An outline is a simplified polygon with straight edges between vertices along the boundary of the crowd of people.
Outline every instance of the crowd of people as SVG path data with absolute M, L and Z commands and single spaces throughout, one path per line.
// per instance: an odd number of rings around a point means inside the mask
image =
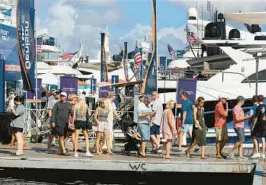
M 188 94 L 185 90 L 179 94 L 182 101 L 180 116 L 180 125 L 176 124 L 176 120 L 174 115 L 175 101 L 171 100 L 167 102 L 165 109 L 163 109 L 163 105 L 157 92 L 153 92 L 150 96 L 144 95 L 140 97 L 139 107 L 137 107 L 138 121 L 138 132 L 140 139 L 140 148 L 138 154 L 139 157 L 146 157 L 147 142 L 151 142 L 152 146 L 151 152 L 156 153 L 165 148 L 164 159 L 171 159 L 172 146 L 174 138 L 178 136 L 178 152 L 184 152 L 187 157 L 191 157 L 192 149 L 196 151 L 200 149 L 200 159 L 206 159 L 205 152 L 205 148 L 207 144 L 206 136 L 207 128 L 204 117 L 204 97 L 198 97 L 194 105 L 188 98 Z M 245 142 L 245 132 L 244 121 L 248 120 L 250 127 L 251 135 L 254 141 L 254 152 L 251 158 L 265 158 L 265 147 L 266 123 L 264 97 L 261 95 L 252 97 L 254 104 L 246 115 L 242 107 L 245 101 L 244 97 L 240 96 L 237 97 L 236 104 L 232 111 L 234 127 L 235 132 L 238 138 L 231 152 L 225 155 L 223 149 L 228 141 L 227 118 L 229 114 L 228 102 L 226 96 L 220 96 L 218 102 L 215 107 L 214 125 L 216 134 L 216 158 L 220 159 L 223 158 L 234 159 L 235 151 L 238 151 L 240 159 L 244 159 L 243 152 L 243 145 Z M 71 135 L 74 154 L 75 157 L 79 157 L 79 137 L 81 130 L 85 139 L 86 157 L 93 157 L 90 151 L 88 130 L 92 128 L 92 123 L 89 121 L 91 113 L 84 97 L 73 94 L 68 95 L 64 92 L 54 91 L 47 99 L 48 102 L 46 107 L 49 119 L 48 120 L 51 129 L 51 133 L 48 139 L 47 149 L 50 154 L 55 137 L 59 139 L 59 145 L 57 153 L 60 155 L 68 156 L 70 155 L 66 147 L 66 141 Z M 113 155 L 113 128 L 114 118 L 118 119 L 119 115 L 116 111 L 116 106 L 114 102 L 116 97 L 115 93 L 109 91 L 108 98 L 100 100 L 98 106 L 93 115 L 94 121 L 96 128 L 96 139 L 94 147 L 95 153 L 98 155 L 104 154 Z M 26 110 L 21 97 L 16 96 L 9 108 L 14 117 L 11 123 L 12 133 L 17 142 L 17 152 L 11 155 L 18 156 L 23 155 L 23 149 L 25 146 L 25 139 L 24 135 L 25 129 L 24 119 Z M 192 140 L 187 150 L 182 151 L 183 135 L 188 134 Z M 259 153 L 258 137 L 262 142 L 262 154 Z M 161 141 L 165 142 L 163 148 L 161 146 Z

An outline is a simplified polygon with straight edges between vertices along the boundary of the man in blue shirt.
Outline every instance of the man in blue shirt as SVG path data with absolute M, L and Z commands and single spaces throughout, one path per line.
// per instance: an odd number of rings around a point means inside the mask
M 181 152 L 182 150 L 183 137 L 184 133 L 188 133 L 191 138 L 192 138 L 193 122 L 193 106 L 190 100 L 188 100 L 188 94 L 186 91 L 182 91 L 180 94 L 180 96 L 183 102 L 182 101 L 181 114 L 181 122 L 180 129 L 179 140 L 178 152 Z

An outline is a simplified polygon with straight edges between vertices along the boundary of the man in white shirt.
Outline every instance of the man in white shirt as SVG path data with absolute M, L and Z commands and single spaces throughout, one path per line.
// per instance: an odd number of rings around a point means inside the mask
M 152 124 L 150 130 L 151 139 L 153 148 L 152 149 L 153 152 L 156 152 L 159 148 L 160 150 L 160 134 L 161 120 L 163 113 L 163 108 L 162 103 L 159 99 L 159 96 L 157 92 L 153 92 L 152 95 L 153 104 L 152 105 L 152 111 L 154 114 L 154 116 L 152 118 Z

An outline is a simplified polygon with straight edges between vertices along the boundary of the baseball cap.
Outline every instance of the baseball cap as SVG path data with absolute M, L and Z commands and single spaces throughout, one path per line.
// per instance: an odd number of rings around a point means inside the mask
M 221 95 L 217 98 L 220 99 L 230 99 L 228 97 L 224 95 Z
M 61 91 L 60 96 L 64 96 L 67 97 L 67 93 L 66 92 L 62 92 Z
M 151 102 L 151 100 L 149 96 L 145 95 L 144 97 L 143 95 L 143 101 L 146 100 L 150 102 Z

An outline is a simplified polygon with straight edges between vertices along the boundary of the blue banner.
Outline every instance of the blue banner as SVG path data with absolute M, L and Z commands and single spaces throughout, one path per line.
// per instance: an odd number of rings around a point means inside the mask
M 91 84 L 90 90 L 91 88 L 91 94 L 96 92 L 96 86 L 97 80 L 95 78 L 91 78 L 91 83 L 90 86 Z
M 99 98 L 107 98 L 108 97 L 108 93 L 110 90 L 110 86 L 103 86 L 105 87 L 100 87 L 99 90 Z
M 166 69 L 167 68 L 166 57 L 160 57 L 160 68 L 162 69 Z
M 117 88 L 113 86 L 112 87 L 112 91 L 115 92 L 116 96 L 115 101 L 114 101 L 117 107 L 118 106 L 118 102 L 119 104 L 118 99 L 117 97 L 119 93 L 118 91 L 118 88 Z M 112 84 L 118 84 L 119 82 L 119 75 L 112 75 Z
M 16 32 L 16 28 L 9 26 L 1 24 L 0 25 L 0 53 L 2 57 L 5 61 L 5 80 L 8 81 L 16 81 L 21 79 L 21 70 L 19 62 L 18 49 L 17 50 Z
M 5 80 L 4 75 L 5 77 L 4 73 L 5 75 L 5 63 L 3 59 L 3 55 L 2 57 L 0 53 L 0 88 L 1 86 L 0 91 L 0 111 L 1 113 L 4 112 L 5 104 L 5 94 L 4 96 L 5 90 Z
M 62 92 L 66 92 L 68 94 L 66 95 L 75 94 L 77 95 L 78 89 L 78 78 L 69 76 L 61 76 L 60 79 L 60 89 Z
M 33 91 L 35 88 L 35 76 L 36 54 L 36 48 L 35 35 L 34 37 L 35 31 L 35 17 L 34 0 L 17 0 L 18 3 L 17 8 L 17 37 L 18 47 L 19 59 L 21 70 L 24 87 L 24 90 Z
M 182 91 L 186 91 L 188 94 L 188 98 L 194 105 L 194 103 L 196 99 L 197 82 L 196 80 L 184 79 L 178 79 L 177 84 L 177 89 L 176 100 L 177 104 L 181 104 L 182 102 L 180 95 L 180 94 Z

